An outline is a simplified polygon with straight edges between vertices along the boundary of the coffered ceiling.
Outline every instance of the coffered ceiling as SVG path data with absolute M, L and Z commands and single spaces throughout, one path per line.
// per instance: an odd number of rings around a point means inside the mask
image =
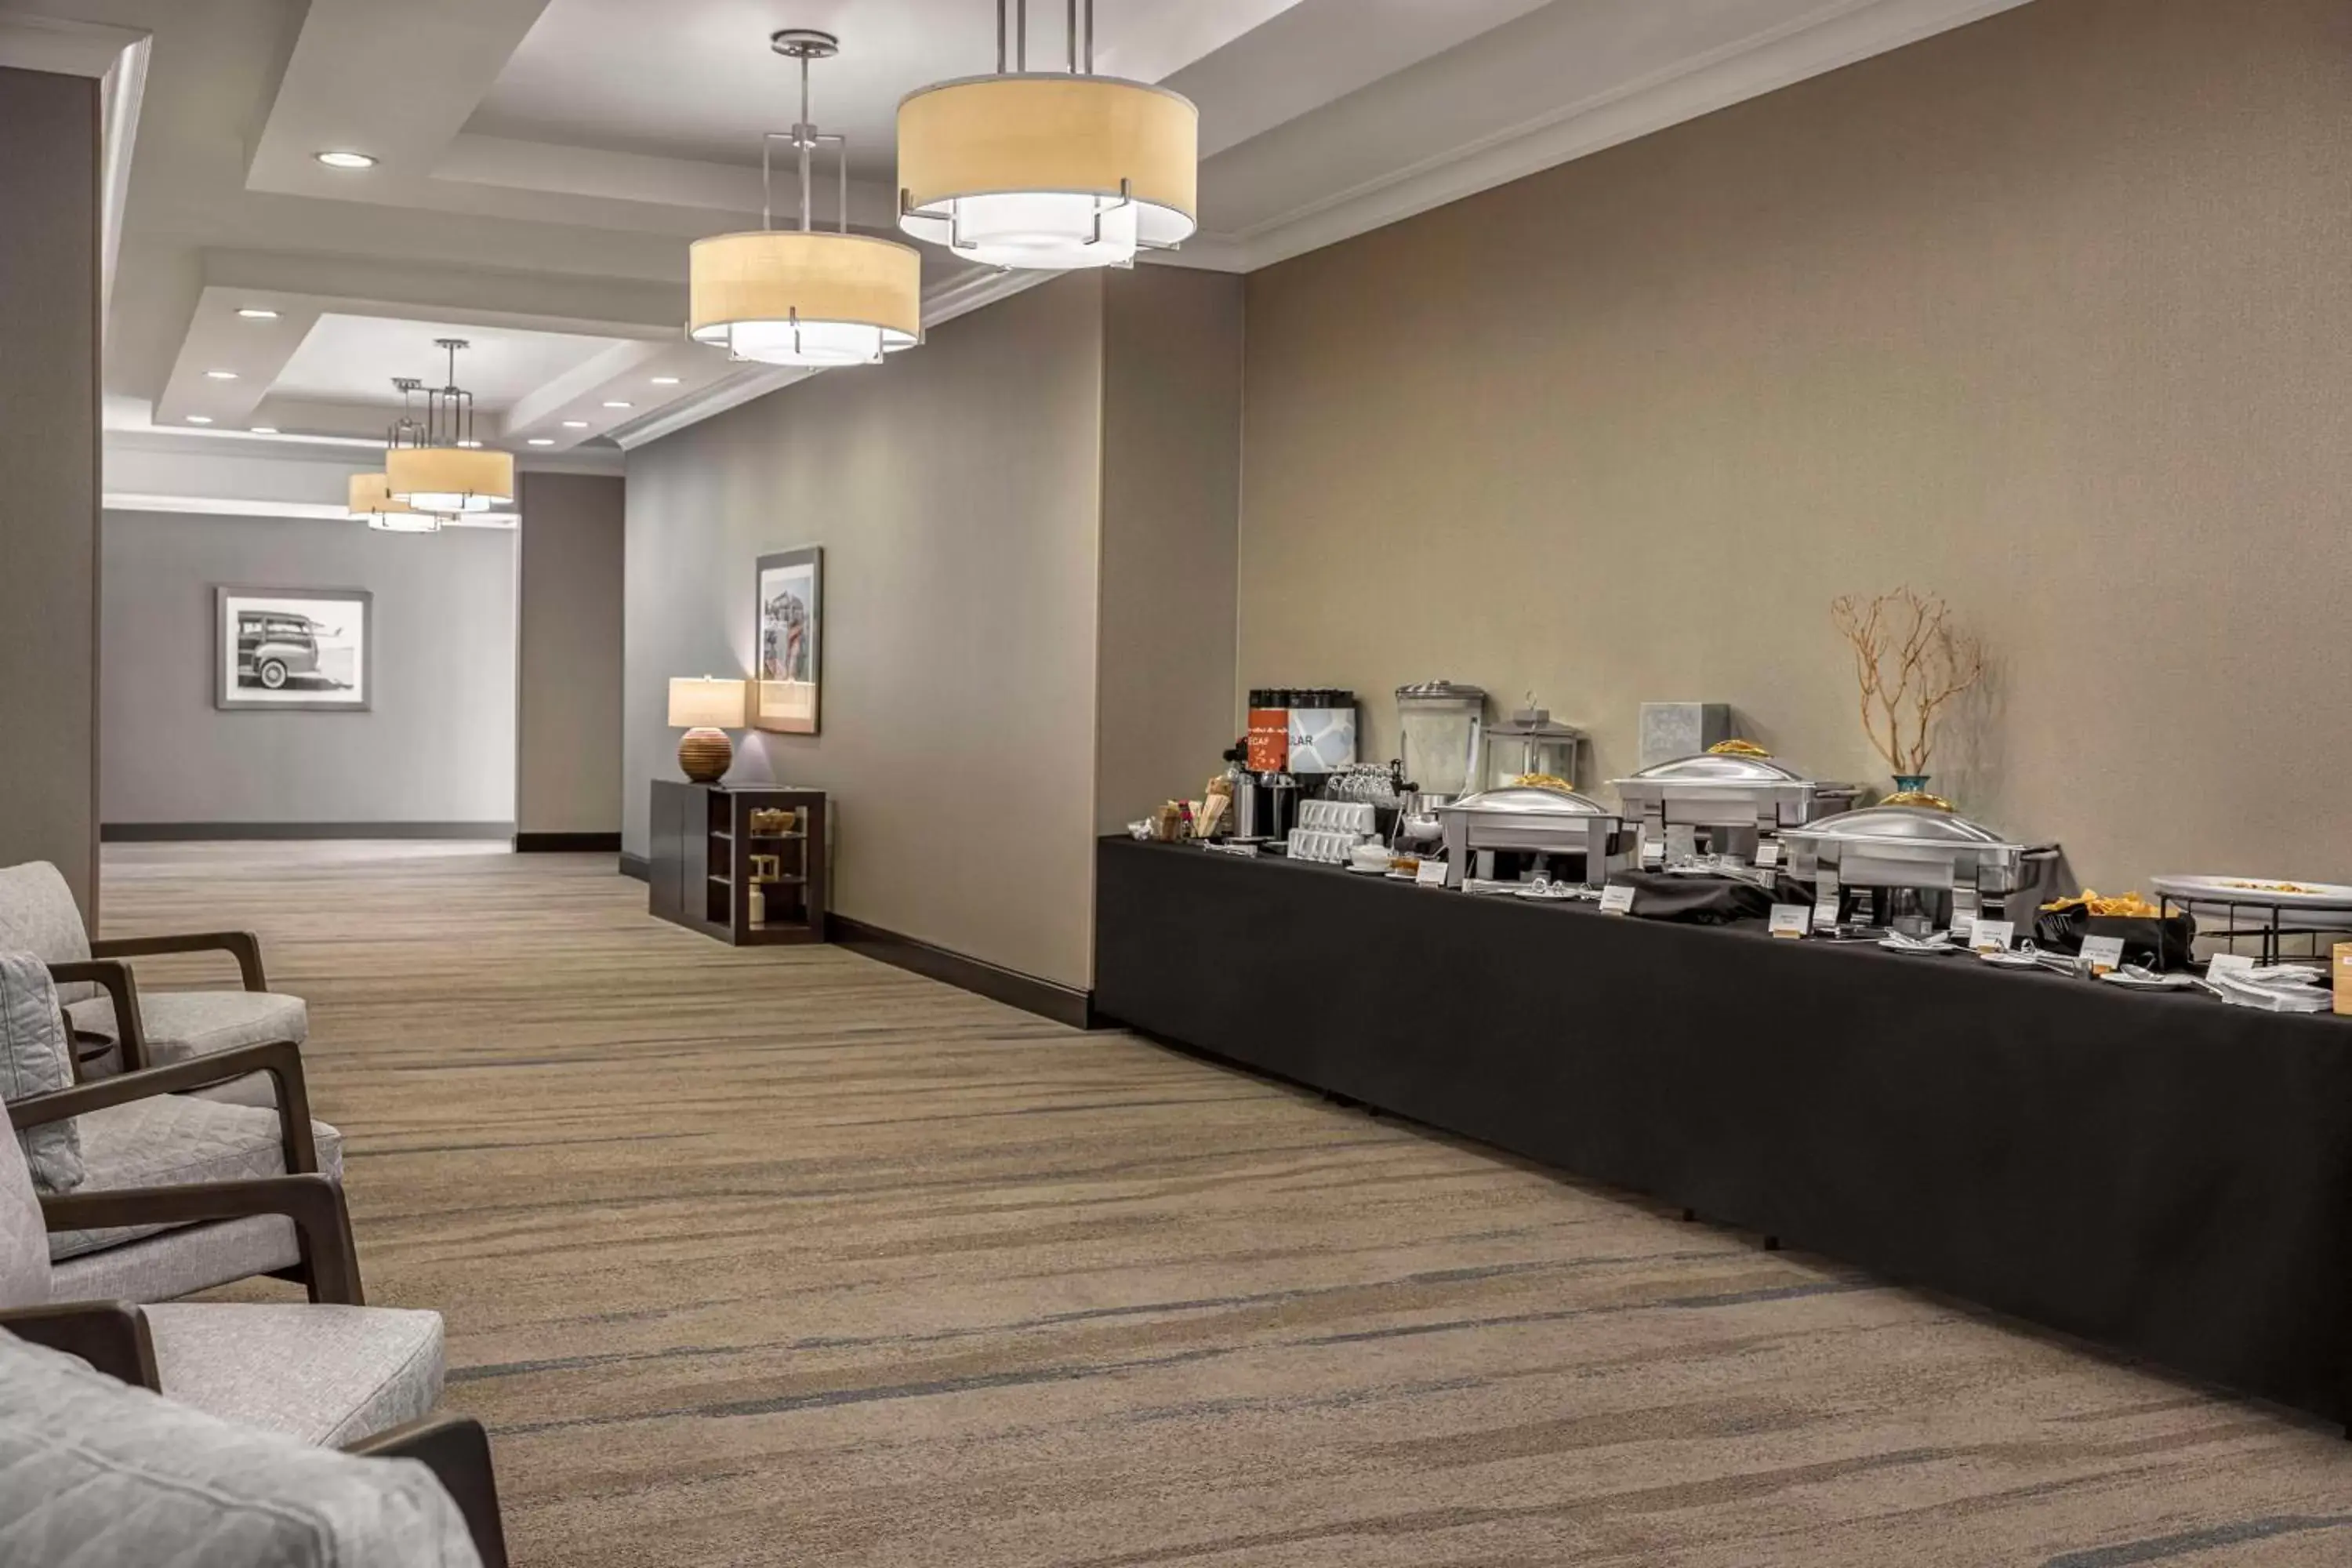
M 987 0 L 0 0 L 0 63 L 107 76 L 116 254 L 109 315 L 106 418 L 114 442 L 264 454 L 377 440 L 397 400 L 392 377 L 445 378 L 436 337 L 470 338 L 458 377 L 480 393 L 486 437 L 546 466 L 616 466 L 620 448 L 776 386 L 799 373 L 737 364 L 682 341 L 688 240 L 760 221 L 759 135 L 793 120 L 794 71 L 765 42 L 786 25 L 837 32 L 844 54 L 815 68 L 817 119 L 852 137 L 852 224 L 893 232 L 893 116 L 899 97 L 929 81 L 992 68 L 996 22 Z M 1244 271 L 2004 8 L 2024 0 L 1096 0 L 1099 69 L 1171 85 L 1202 108 L 1202 233 L 1174 263 Z M 1034 280 L 976 269 L 933 249 L 925 254 L 926 319 L 935 323 Z M 1063 5 L 1030 0 L 1030 65 L 1058 69 L 1064 59 Z M 364 172 L 331 170 L 313 154 L 340 148 L 378 159 Z

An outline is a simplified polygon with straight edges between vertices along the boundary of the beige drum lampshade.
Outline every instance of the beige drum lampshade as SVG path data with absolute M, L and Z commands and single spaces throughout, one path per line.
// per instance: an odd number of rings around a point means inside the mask
M 898 140 L 903 231 L 985 264 L 1024 268 L 1058 269 L 1120 264 L 1142 247 L 1170 247 L 1191 237 L 1197 227 L 1198 112 L 1192 101 L 1165 89 L 1108 77 L 1032 73 L 984 77 L 941 83 L 908 96 L 898 107 Z
M 671 728 L 742 728 L 746 718 L 746 682 L 740 679 L 705 678 L 674 678 L 669 681 L 668 722 Z
M 446 513 L 487 511 L 508 505 L 515 499 L 514 461 L 510 453 L 478 447 L 431 446 L 394 447 L 386 453 L 386 477 L 392 496 L 415 509 Z
M 737 358 L 772 363 L 819 366 L 869 363 L 918 342 L 920 332 L 920 258 L 917 250 L 892 241 L 837 232 L 774 230 L 727 234 L 702 238 L 690 247 L 690 334 L 696 342 L 726 348 Z
M 438 514 L 416 510 L 391 497 L 386 474 L 377 472 L 351 475 L 347 485 L 348 512 L 353 520 L 365 521 L 373 529 L 387 531 L 426 533 L 439 531 L 445 520 Z

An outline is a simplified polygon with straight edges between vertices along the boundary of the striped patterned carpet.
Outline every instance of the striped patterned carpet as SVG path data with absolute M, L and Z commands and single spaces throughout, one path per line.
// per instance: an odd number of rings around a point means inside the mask
M 2352 1562 L 2352 1448 L 2335 1431 L 2168 1382 L 1650 1207 L 1114 1035 L 1083 1036 L 832 949 L 739 952 L 643 917 L 642 890 L 595 857 L 510 857 L 465 846 L 110 846 L 108 930 L 260 929 L 276 983 L 311 1000 L 314 1100 L 348 1133 L 350 1189 L 372 1298 L 447 1314 L 453 1404 L 492 1426 L 520 1564 L 839 1564 L 848 1568 L 1559 1564 L 1828 1568 L 1946 1563 L 2250 1568 Z

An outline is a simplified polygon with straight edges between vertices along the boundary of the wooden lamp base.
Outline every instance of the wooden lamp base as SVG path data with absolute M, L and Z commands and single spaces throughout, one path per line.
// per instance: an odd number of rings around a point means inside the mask
M 680 767 L 688 780 L 699 784 L 715 784 L 721 778 L 731 764 L 734 748 L 725 731 L 710 727 L 698 727 L 688 730 L 680 742 L 677 753 Z

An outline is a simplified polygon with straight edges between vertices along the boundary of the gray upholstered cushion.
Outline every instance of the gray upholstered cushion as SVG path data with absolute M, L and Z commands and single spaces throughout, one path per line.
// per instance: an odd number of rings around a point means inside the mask
M 68 1088 L 73 1081 L 70 1039 L 45 961 L 30 952 L 0 952 L 0 1102 L 13 1103 L 33 1095 Z M 37 1189 L 56 1193 L 70 1192 L 85 1179 L 79 1131 L 71 1120 L 23 1129 L 16 1134 L 29 1163 Z
M 236 1424 L 104 1377 L 76 1359 L 25 1343 L 0 1331 L 0 1563 L 184 1568 L 479 1568 L 479 1561 L 455 1505 L 428 1470 L 415 1461 L 358 1458 Z
M 239 1180 L 282 1173 L 286 1171 L 276 1110 L 226 1104 L 189 1096 L 163 1095 L 83 1114 L 80 1122 L 86 1191 Z M 57 1233 L 50 1237 L 50 1257 L 59 1260 L 154 1233 L 161 1226 Z M 321 1173 L 340 1178 L 341 1165 L 341 1135 L 333 1127 L 313 1122 Z
M 0 950 L 30 952 L 50 963 L 89 961 L 91 951 L 79 910 L 59 870 L 50 863 L 36 861 L 0 869 Z M 60 987 L 60 1001 L 69 1004 L 97 994 L 97 987 L 86 982 Z
M 291 1221 L 274 1215 L 176 1228 L 58 1261 L 51 1268 L 50 1299 L 59 1301 L 111 1300 L 136 1302 L 167 1301 L 238 1280 L 265 1276 L 293 1268 L 302 1260 L 299 1236 Z
M 141 1020 L 150 1064 L 159 1066 L 245 1045 L 278 1040 L 307 1040 L 307 1008 L 301 998 L 280 994 L 236 990 L 199 990 L 178 992 L 142 992 L 140 1000 Z M 102 994 L 70 1005 L 73 1027 L 114 1037 L 115 1025 L 112 998 Z
M 44 1223 L 24 1152 L 14 1139 L 0 1137 L 0 1309 L 44 1305 L 51 1300 L 51 1269 Z
M 142 993 L 140 998 L 142 1028 L 150 1066 L 164 1065 L 249 1044 L 307 1039 L 307 1009 L 302 998 L 278 994 L 221 990 Z M 226 1103 L 267 1107 L 275 1105 L 275 1089 L 267 1074 L 252 1074 L 197 1092 L 200 1097 Z M 72 1005 L 68 1010 L 74 1028 L 115 1038 L 113 999 L 102 994 Z
M 344 1445 L 428 1415 L 439 1398 L 444 1376 L 443 1325 L 437 1312 L 375 1308 L 303 1304 L 178 1303 L 143 1309 L 153 1339 L 163 1387 L 169 1397 L 223 1417 L 327 1446 Z

